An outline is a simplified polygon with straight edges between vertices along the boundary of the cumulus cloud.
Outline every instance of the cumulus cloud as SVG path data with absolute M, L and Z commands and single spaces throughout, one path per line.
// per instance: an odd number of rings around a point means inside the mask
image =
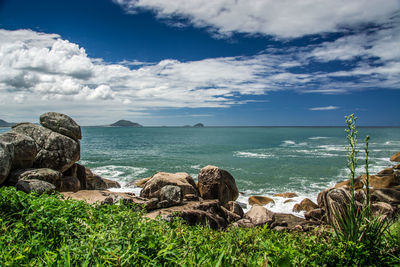
M 400 2 L 396 0 L 387 0 L 383 2 L 379 0 L 337 0 L 333 1 L 325 0 L 306 0 L 302 1 L 294 0 L 210 0 L 114 0 L 114 2 L 122 6 L 127 12 L 135 13 L 143 9 L 153 11 L 160 18 L 169 20 L 179 18 L 197 27 L 208 27 L 217 34 L 226 36 L 236 32 L 254 34 L 263 34 L 286 38 L 300 37 L 305 35 L 339 31 L 346 27 L 368 23 L 382 23 L 400 9 Z M 177 25 L 182 28 L 182 21 L 181 21 Z
M 319 107 L 309 108 L 309 110 L 314 111 L 322 111 L 335 110 L 339 108 L 340 107 L 334 106 L 327 106 L 323 107 Z

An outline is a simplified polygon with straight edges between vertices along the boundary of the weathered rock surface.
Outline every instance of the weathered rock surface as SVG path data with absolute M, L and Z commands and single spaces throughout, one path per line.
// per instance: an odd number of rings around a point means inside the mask
M 264 207 L 256 204 L 252 206 L 252 207 L 244 216 L 245 219 L 249 219 L 255 226 L 261 226 L 265 224 L 270 224 L 274 221 L 275 217 L 274 218 L 275 214 Z
M 7 178 L 11 170 L 12 162 L 12 156 L 8 148 L 0 143 L 0 184 L 2 184 Z
M 7 180 L 7 184 L 10 185 L 16 185 L 19 180 L 31 180 L 33 179 L 45 181 L 52 184 L 56 187 L 57 190 L 59 190 L 61 183 L 61 179 L 62 175 L 60 172 L 47 168 L 43 168 L 35 169 L 32 168 L 28 169 L 24 169 L 18 170 L 11 172 L 8 179 Z
M 54 192 L 56 188 L 55 187 L 54 185 L 45 181 L 33 179 L 27 180 L 29 179 L 25 180 L 19 180 L 17 184 L 16 185 L 17 190 L 24 191 L 22 192 L 29 193 L 34 192 L 38 194 L 49 193 L 47 194 Z
M 324 210 L 320 208 L 315 208 L 317 209 L 310 210 L 305 213 L 305 215 L 304 215 L 306 220 L 310 220 L 317 221 L 317 222 L 324 221 L 324 214 L 325 214 Z
M 75 163 L 67 170 L 63 173 L 63 176 L 71 176 L 75 177 L 79 180 L 80 184 L 80 190 L 84 190 L 88 189 L 88 186 L 86 178 L 86 168 L 82 165 Z
M 60 113 L 54 112 L 49 112 L 42 114 L 40 117 L 40 123 L 45 127 L 52 130 L 53 131 L 69 137 L 77 141 L 82 138 L 80 126 L 71 118 L 68 116 Z
M 293 209 L 294 212 L 307 211 L 305 212 L 318 208 L 318 205 L 314 203 L 314 202 L 307 198 L 304 198 L 299 204 L 295 204 L 293 208 Z
M 270 226 L 273 229 L 279 230 L 298 231 L 309 231 L 315 228 L 315 227 L 320 224 L 317 222 L 309 221 L 299 217 L 295 216 L 292 214 L 279 213 L 275 213 L 274 216 L 274 220 Z M 280 227 L 277 229 L 275 228 Z
M 174 185 L 180 187 L 182 191 L 182 195 L 184 196 L 187 194 L 193 194 L 198 195 L 198 192 L 195 186 L 195 183 L 192 177 L 188 174 L 183 172 L 179 173 L 173 173 L 159 172 L 152 176 L 152 177 L 145 185 L 140 194 L 142 198 L 143 197 L 148 198 L 159 197 L 159 190 L 167 185 Z
M 128 185 L 126 186 L 131 187 L 136 186 L 142 188 L 146 185 L 145 184 L 153 177 L 146 177 L 148 178 L 144 178 L 128 183 Z
M 203 199 L 218 199 L 222 205 L 230 201 L 233 201 L 237 199 L 239 195 L 239 192 L 234 179 L 230 173 L 215 166 L 210 166 L 210 165 L 201 169 L 198 175 L 198 187 L 200 195 Z
M 164 208 L 181 204 L 183 199 L 182 191 L 180 187 L 173 185 L 166 185 L 160 189 L 159 196 L 159 200 L 158 207 L 163 208 Z
M 392 216 L 394 212 L 394 208 L 389 204 L 384 202 L 377 202 L 372 204 L 371 205 L 371 213 L 375 216 L 385 215 L 390 217 Z
M 0 143 L 4 146 L 8 146 L 9 151 L 11 152 L 12 164 L 11 169 L 14 170 L 18 169 L 29 168 L 33 165 L 37 152 L 35 141 L 27 135 L 21 134 L 14 131 L 10 131 L 0 135 Z
M 375 189 L 371 194 L 371 202 L 384 202 L 389 204 L 393 206 L 396 205 L 400 204 L 400 189 L 396 188 L 385 188 L 383 189 Z
M 229 201 L 225 206 L 229 211 L 234 213 L 238 215 L 239 217 L 243 217 L 244 216 L 244 212 L 241 206 L 238 202 L 234 201 Z
M 13 131 L 29 136 L 35 141 L 37 152 L 33 166 L 37 168 L 50 168 L 62 172 L 66 171 L 69 168 L 80 158 L 80 143 L 68 137 L 52 131 L 44 127 L 29 123 L 21 123 L 13 126 Z
M 106 183 L 107 189 L 110 188 L 121 188 L 121 185 L 116 181 L 104 178 L 101 179 Z
M 291 192 L 286 192 L 284 193 L 279 193 L 272 195 L 275 197 L 291 198 L 297 197 L 299 196 L 295 193 Z
M 79 179 L 73 176 L 63 176 L 61 179 L 60 187 L 58 188 L 57 188 L 59 192 L 76 192 L 80 190 L 81 188 L 80 182 Z
M 373 189 L 391 188 L 400 185 L 400 177 L 398 176 L 394 173 L 390 174 L 384 174 L 370 175 L 369 177 L 369 181 L 370 187 L 375 188 Z M 364 183 L 366 183 L 366 175 L 362 175 L 361 177 Z
M 267 205 L 269 203 L 274 203 L 274 200 L 271 198 L 264 196 L 250 196 L 248 200 L 249 205 Z
M 333 187 L 337 188 L 343 188 L 350 189 L 351 185 L 351 181 L 349 179 L 338 183 Z M 355 190 L 357 190 L 363 188 L 364 184 L 361 178 L 362 177 L 357 177 L 356 179 L 355 177 L 354 186 Z
M 228 221 L 226 217 L 226 211 L 223 210 L 218 200 L 204 200 L 206 201 L 194 202 L 187 202 L 180 206 L 175 206 L 163 209 L 156 210 L 149 213 L 144 216 L 151 219 L 156 219 L 157 215 L 164 219 L 170 220 L 174 217 L 180 217 L 184 219 L 189 225 L 193 225 L 200 224 L 204 225 L 208 224 L 211 228 L 216 229 L 226 228 L 228 225 Z
M 397 153 L 393 155 L 390 157 L 390 161 L 396 162 L 400 162 L 400 152 L 397 152 Z

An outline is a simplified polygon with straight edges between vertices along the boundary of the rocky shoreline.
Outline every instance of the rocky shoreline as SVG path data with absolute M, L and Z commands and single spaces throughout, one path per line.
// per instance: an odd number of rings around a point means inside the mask
M 335 223 L 334 212 L 351 201 L 350 181 L 343 181 L 321 192 L 316 203 L 307 198 L 294 206 L 293 212 L 305 211 L 304 219 L 291 214 L 275 213 L 263 207 L 274 200 L 265 196 L 251 196 L 249 200 L 250 210 L 244 214 L 242 203 L 236 202 L 239 192 L 233 176 L 227 171 L 214 166 L 206 166 L 200 170 L 197 184 L 188 173 L 171 173 L 159 172 L 150 177 L 133 182 L 134 186 L 143 187 L 139 196 L 129 193 L 112 192 L 106 189 L 120 187 L 117 182 L 100 177 L 84 166 L 76 162 L 80 160 L 80 151 L 81 127 L 71 118 L 61 113 L 50 112 L 40 115 L 40 125 L 29 123 L 21 123 L 14 125 L 10 131 L 0 135 L 0 186 L 13 186 L 27 193 L 34 192 L 41 194 L 59 191 L 65 197 L 99 204 L 126 204 L 138 208 L 144 208 L 148 211 L 144 216 L 151 219 L 172 220 L 176 217 L 182 217 L 189 225 L 206 224 L 215 229 L 224 229 L 228 227 L 253 227 L 267 225 L 272 229 L 280 231 L 288 230 L 305 231 L 313 230 L 316 226 Z M 394 217 L 400 211 L 400 163 L 378 173 L 370 176 L 371 194 L 371 211 L 376 216 Z M 365 184 L 366 175 L 356 178 L 356 205 L 361 209 L 367 205 Z M 298 195 L 292 192 L 274 194 L 274 196 L 286 198 L 285 203 Z M 391 161 L 400 162 L 400 152 L 391 157 Z

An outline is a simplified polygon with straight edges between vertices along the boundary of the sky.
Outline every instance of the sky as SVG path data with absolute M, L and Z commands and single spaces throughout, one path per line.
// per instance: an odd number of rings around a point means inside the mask
M 400 126 L 400 0 L 155 0 L 0 0 L 0 119 L 12 122 L 27 121 L 36 122 L 42 113 L 52 111 L 66 113 L 81 125 L 99 125 L 110 124 L 120 119 L 127 119 L 148 126 L 179 126 L 201 122 L 207 126 L 337 126 L 344 125 L 344 116 L 353 113 L 359 117 L 358 124 L 365 126 Z

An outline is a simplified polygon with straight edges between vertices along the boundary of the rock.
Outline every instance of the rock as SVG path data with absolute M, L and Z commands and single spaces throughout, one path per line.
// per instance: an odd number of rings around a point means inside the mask
M 139 207 L 143 206 L 146 200 L 142 198 L 134 196 L 134 194 L 128 193 L 112 192 L 105 190 L 82 190 L 75 192 L 65 192 L 61 193 L 65 199 L 71 199 L 84 201 L 90 204 L 98 203 L 99 204 L 115 204 L 122 200 L 123 204 L 135 204 Z
M 147 211 L 151 211 L 156 209 L 160 207 L 158 206 L 159 202 L 159 199 L 157 198 L 152 198 L 145 201 L 144 206 Z
M 239 195 L 239 192 L 236 185 L 235 180 L 230 173 L 217 167 L 209 165 L 201 169 L 198 176 L 198 185 L 200 196 L 204 199 L 219 199 L 222 205 L 230 201 L 233 201 L 237 199 Z
M 207 200 L 199 202 L 187 202 L 180 206 L 173 206 L 168 208 L 160 209 L 153 211 L 144 216 L 151 219 L 161 218 L 162 219 L 171 220 L 175 217 L 180 217 L 184 219 L 189 225 L 194 225 L 198 224 L 207 225 L 214 229 L 222 229 L 228 227 L 228 221 L 226 217 L 226 211 L 223 210 L 218 200 Z
M 87 189 L 90 190 L 105 190 L 107 189 L 107 185 L 105 181 L 99 176 L 93 173 L 90 169 L 86 168 L 85 169 L 85 173 L 87 185 Z
M 136 181 L 133 181 L 131 185 L 131 183 L 129 183 L 129 186 L 134 186 L 132 185 L 142 188 L 146 185 L 145 184 L 153 177 L 146 177 L 148 178 L 143 178 Z
M 384 202 L 389 204 L 393 206 L 396 205 L 400 204 L 400 189 L 384 188 L 382 189 L 375 189 L 371 194 L 371 202 Z
M 237 221 L 232 224 L 233 228 L 234 227 L 251 228 L 255 226 L 254 225 L 250 219 L 241 219 Z
M 45 181 L 34 179 L 27 180 L 29 179 L 25 180 L 19 180 L 17 184 L 16 185 L 17 190 L 24 191 L 22 192 L 29 193 L 33 192 L 39 194 L 48 193 L 48 194 L 52 193 L 56 189 L 54 185 Z
M 394 166 L 393 169 L 395 170 L 399 170 L 400 168 L 400 164 L 398 164 Z
M 221 206 L 222 211 L 223 209 L 224 215 L 224 219 L 225 217 L 228 223 L 229 224 L 233 223 L 241 219 L 241 216 L 238 215 L 232 212 L 225 208 L 226 207 Z
M 393 168 L 385 168 L 385 169 L 377 173 L 377 175 L 389 175 L 394 174 L 394 172 Z
M 338 183 L 333 187 L 337 188 L 341 188 L 343 187 L 350 190 L 351 182 L 349 179 Z M 362 181 L 361 177 L 357 177 L 356 179 L 355 177 L 354 186 L 355 190 L 362 189 L 364 185 L 363 181 Z
M 29 123 L 21 123 L 13 126 L 13 131 L 29 136 L 35 141 L 37 152 L 33 166 L 37 168 L 48 168 L 63 172 L 70 168 L 80 157 L 80 143 L 68 137 L 52 131 L 44 127 Z
M 291 203 L 291 202 L 295 202 L 296 201 L 292 199 L 288 199 L 284 201 L 284 204 Z
M 252 223 L 256 226 L 261 226 L 265 224 L 269 224 L 273 222 L 274 220 L 274 213 L 270 211 L 264 207 L 256 204 L 252 206 L 252 207 L 244 216 L 244 218 L 249 219 L 250 219 Z
M 180 187 L 182 191 L 183 197 L 187 194 L 193 194 L 198 195 L 198 191 L 195 187 L 195 183 L 193 179 L 189 174 L 185 173 L 174 173 L 159 172 L 152 176 L 152 177 L 145 185 L 140 194 L 142 198 L 143 197 L 147 198 L 158 197 L 159 191 L 161 188 L 167 185 L 174 185 Z
M 280 193 L 272 195 L 275 197 L 292 198 L 297 197 L 299 196 L 295 193 L 289 192 L 285 192 L 287 193 Z
M 76 192 L 80 190 L 81 188 L 80 182 L 79 179 L 73 176 L 63 176 L 61 179 L 61 183 L 59 188 L 58 189 L 59 192 Z
M 75 163 L 67 170 L 63 173 L 63 176 L 71 176 L 75 177 L 79 180 L 80 184 L 80 190 L 86 190 L 88 187 L 86 177 L 86 168 L 83 166 L 79 164 Z
M 109 180 L 111 179 L 101 178 L 106 184 L 108 190 L 108 188 L 121 188 L 121 186 L 117 181 Z
M 52 184 L 56 187 L 57 191 L 60 187 L 62 174 L 59 172 L 48 168 L 44 168 L 34 169 L 30 168 L 32 169 L 24 169 L 18 170 L 11 172 L 7 181 L 8 186 L 9 185 L 15 185 L 17 184 L 19 180 L 32 180 L 32 179 L 45 181 Z
M 244 215 L 244 212 L 241 206 L 238 202 L 234 201 L 229 201 L 225 206 L 229 211 L 234 213 L 241 217 L 241 219 Z
M 318 222 L 308 221 L 302 218 L 296 216 L 292 214 L 279 213 L 275 213 L 274 216 L 274 225 L 282 226 L 286 225 L 287 230 L 296 231 L 309 231 L 315 228 L 315 227 L 320 224 Z
M 293 212 L 308 211 L 318 208 L 318 205 L 314 203 L 314 202 L 307 198 L 304 198 L 299 204 L 295 204 L 293 208 Z
M 394 174 L 382 175 L 370 175 L 369 180 L 370 187 L 371 187 L 375 189 L 390 188 L 400 185 L 400 177 L 399 177 L 393 173 Z M 361 176 L 362 180 L 366 183 L 366 176 L 365 174 Z
M 269 203 L 275 203 L 273 199 L 268 197 L 262 196 L 250 196 L 248 200 L 250 206 L 251 205 L 267 205 Z
M 54 112 L 49 112 L 42 114 L 40 117 L 40 121 L 41 125 L 53 131 L 58 133 L 69 137 L 77 141 L 82 138 L 80 126 L 71 118 L 68 116 L 60 113 Z
M 199 201 L 204 199 L 198 198 L 200 197 L 194 194 L 187 194 L 184 196 L 184 200 L 187 201 Z
M 320 208 L 315 208 L 317 209 L 313 209 L 306 212 L 304 216 L 306 220 L 323 221 L 324 219 L 324 210 Z
M 329 188 L 319 193 L 318 198 L 318 204 L 320 208 L 324 209 L 326 215 L 326 219 L 328 223 L 333 223 L 337 225 L 337 221 L 335 215 L 338 214 L 347 212 L 347 206 L 351 201 L 351 194 L 349 190 L 345 188 Z
M 167 185 L 163 187 L 162 187 L 159 193 L 159 198 L 160 202 L 158 203 L 158 207 L 163 208 L 164 208 L 181 204 L 183 199 L 182 191 L 180 187 L 173 185 Z
M 0 142 L 3 146 L 7 146 L 10 153 L 12 159 L 11 170 L 24 169 L 32 167 L 36 157 L 37 153 L 36 145 L 34 140 L 28 136 L 23 134 L 18 133 L 14 131 L 10 131 L 0 135 Z
M 8 148 L 0 143 L 0 184 L 2 184 L 7 178 L 11 170 L 12 162 L 12 156 Z
M 393 155 L 390 157 L 390 161 L 396 162 L 400 162 L 400 152 L 397 152 L 397 153 Z
M 392 217 L 394 211 L 393 207 L 389 204 L 384 202 L 377 202 L 372 204 L 371 205 L 371 212 L 373 216 L 377 217 L 383 215 L 385 215 L 389 217 Z

